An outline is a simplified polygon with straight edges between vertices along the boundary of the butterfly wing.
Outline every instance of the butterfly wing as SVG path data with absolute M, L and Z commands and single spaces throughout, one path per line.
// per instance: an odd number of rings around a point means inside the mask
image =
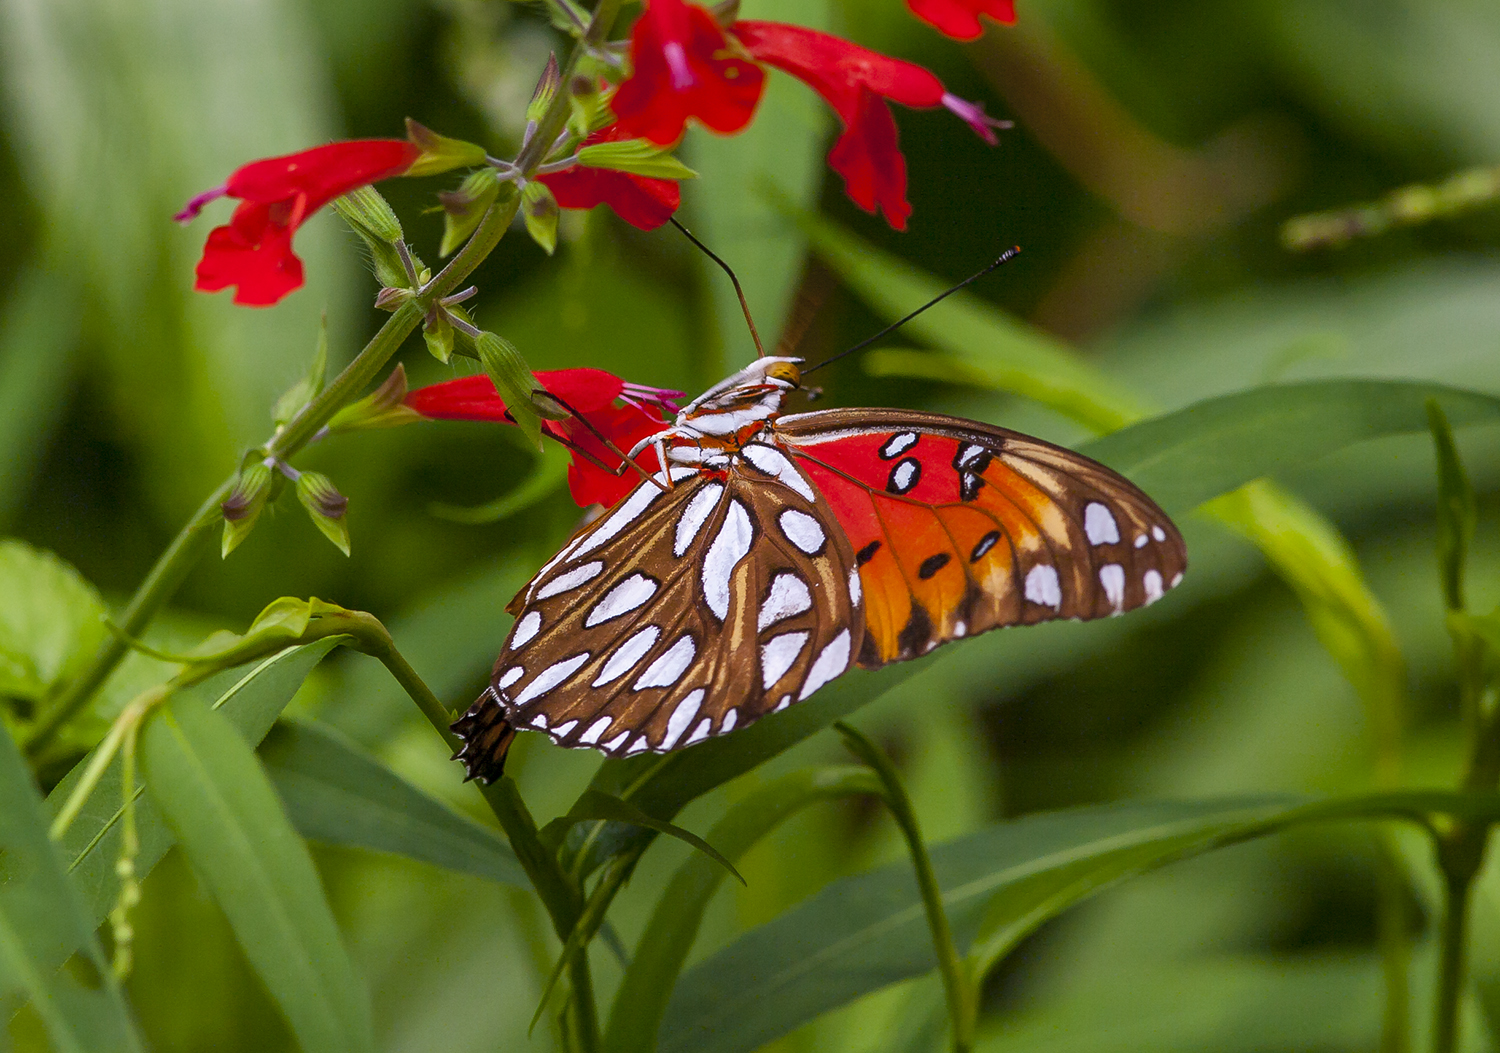
M 861 645 L 863 617 L 853 553 L 818 491 L 773 446 L 760 446 L 718 471 L 674 469 L 685 477 L 668 493 L 648 481 L 572 539 L 517 596 L 515 624 L 494 668 L 490 688 L 454 727 L 467 743 L 461 754 L 472 778 L 497 776 L 513 729 L 544 731 L 561 746 L 594 748 L 615 756 L 679 748 L 728 731 L 801 699 L 846 670 Z
M 1086 457 L 1022 434 L 944 415 L 900 410 L 836 409 L 779 418 L 775 430 L 790 454 L 828 501 L 857 555 L 866 606 L 866 634 L 858 664 L 869 668 L 916 657 L 947 641 L 1002 626 L 1062 618 L 1094 619 L 1149 604 L 1179 582 L 1187 562 L 1181 535 L 1162 510 L 1127 479 Z

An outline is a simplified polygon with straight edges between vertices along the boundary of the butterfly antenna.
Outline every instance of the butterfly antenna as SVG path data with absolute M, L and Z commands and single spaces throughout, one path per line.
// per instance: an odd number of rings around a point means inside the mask
M 722 259 L 705 245 L 682 224 L 674 216 L 668 220 L 699 249 L 723 269 L 730 279 L 738 297 L 742 310 L 759 357 L 765 357 L 765 353 L 739 280 L 730 266 Z
M 801 371 L 803 376 L 865 348 L 889 334 L 949 296 L 1013 259 L 1021 252 L 1020 246 L 1013 246 L 1003 252 L 989 265 L 962 281 L 954 285 L 898 320 L 868 338 L 822 362 Z

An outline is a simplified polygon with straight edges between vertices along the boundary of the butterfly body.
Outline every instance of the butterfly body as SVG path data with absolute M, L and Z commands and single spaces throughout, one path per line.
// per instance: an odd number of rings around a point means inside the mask
M 1128 481 L 1093 461 L 1022 434 L 943 415 L 900 410 L 844 409 L 780 416 L 782 400 L 800 384 L 795 359 L 765 358 L 706 392 L 634 451 L 652 447 L 665 468 L 575 535 L 511 602 L 517 619 L 485 693 L 456 724 L 470 777 L 495 777 L 515 730 L 541 730 L 559 744 L 620 755 L 675 750 L 729 731 L 802 700 L 855 664 L 871 668 L 920 656 L 944 642 L 1005 625 L 1110 615 L 1152 602 L 1180 580 L 1186 561 L 1181 537 L 1164 513 Z

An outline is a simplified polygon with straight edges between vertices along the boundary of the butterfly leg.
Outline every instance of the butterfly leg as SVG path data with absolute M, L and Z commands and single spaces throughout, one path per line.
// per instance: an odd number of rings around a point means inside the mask
M 628 454 L 623 451 L 583 415 L 554 393 L 545 392 L 548 398 L 556 402 L 574 418 L 584 425 L 609 451 L 621 459 L 621 465 L 612 469 L 604 465 L 595 458 L 589 456 L 576 446 L 559 438 L 559 441 L 572 450 L 583 455 L 597 466 L 618 476 L 628 467 L 634 468 L 644 480 L 652 482 L 664 491 L 670 490 L 670 485 L 664 484 L 643 468 Z M 660 463 L 665 464 L 664 458 Z

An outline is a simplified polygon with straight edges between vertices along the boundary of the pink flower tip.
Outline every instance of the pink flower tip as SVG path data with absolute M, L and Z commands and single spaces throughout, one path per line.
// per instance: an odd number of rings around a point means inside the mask
M 195 218 L 208 203 L 229 193 L 227 183 L 198 194 L 189 201 L 180 212 L 173 216 L 174 221 L 181 224 L 186 224 Z
M 673 416 L 681 411 L 675 401 L 685 396 L 686 392 L 669 389 L 658 388 L 626 381 L 623 385 L 621 400 L 628 404 L 640 407 L 644 404 L 657 406 Z
M 1013 122 L 990 117 L 985 112 L 983 103 L 968 101 L 945 91 L 942 97 L 942 105 L 963 120 L 989 145 L 995 145 L 999 142 L 994 129 L 1008 129 L 1013 127 Z

